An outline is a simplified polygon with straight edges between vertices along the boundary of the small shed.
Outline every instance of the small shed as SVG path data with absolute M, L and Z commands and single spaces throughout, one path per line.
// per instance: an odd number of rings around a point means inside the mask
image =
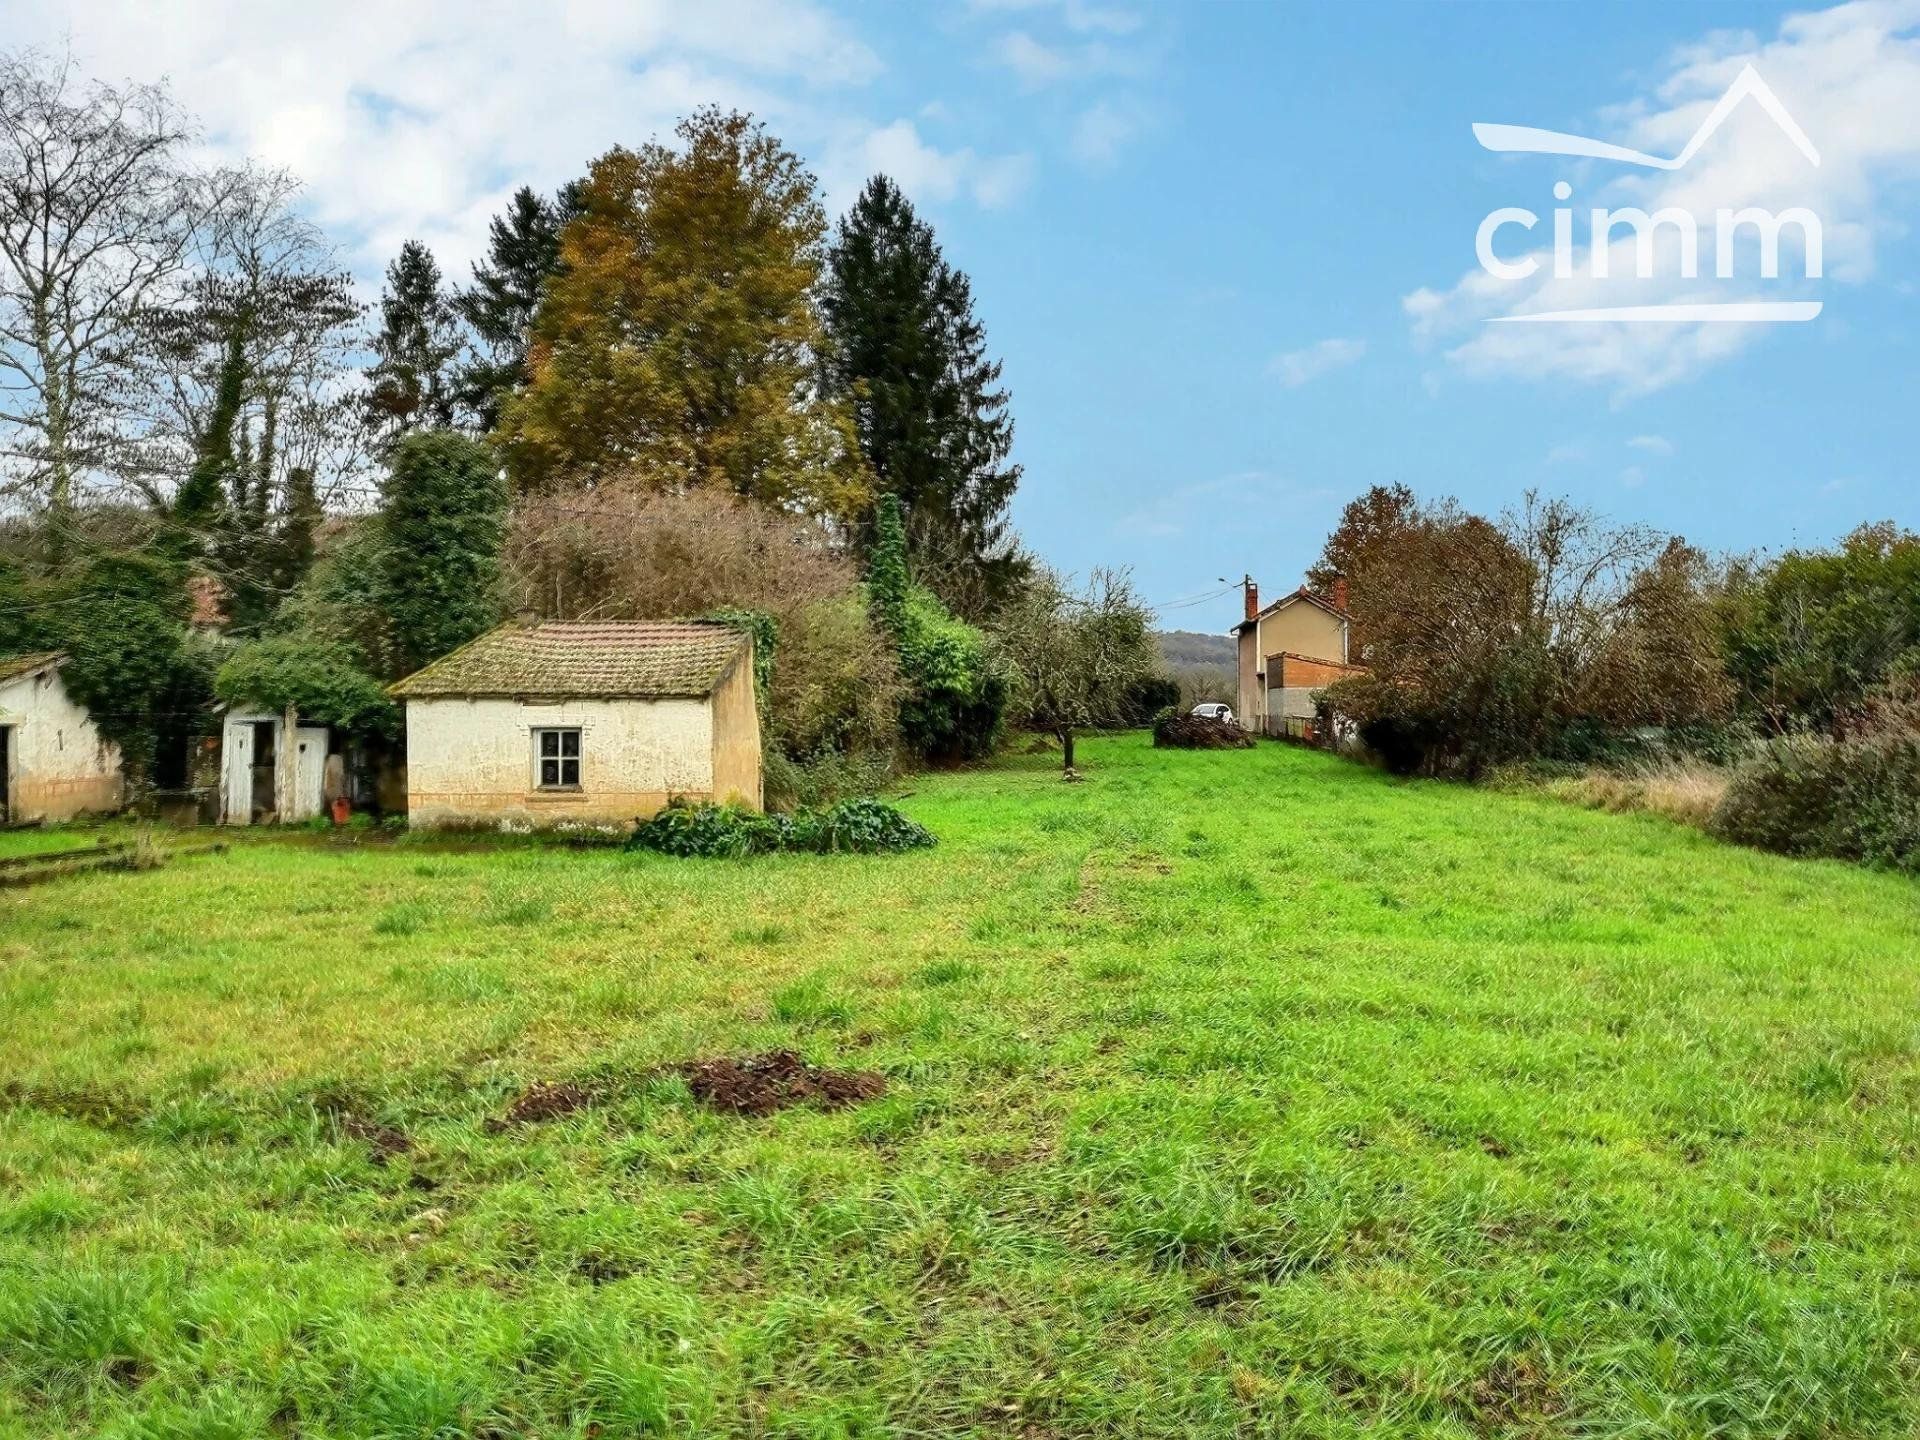
M 241 825 L 267 822 L 294 823 L 320 816 L 325 811 L 330 732 L 327 727 L 303 724 L 292 710 L 279 714 L 233 707 L 225 712 L 222 729 L 221 819 L 224 824 Z
M 392 686 L 389 693 L 406 707 L 408 816 L 416 827 L 472 824 L 540 828 L 562 823 L 612 824 L 649 816 L 675 798 L 762 805 L 761 757 L 751 635 L 727 624 L 702 622 L 549 623 L 500 626 Z
M 87 710 L 69 695 L 60 674 L 67 657 L 59 651 L 0 657 L 0 821 L 68 820 L 80 814 L 118 811 L 124 802 L 121 757 L 117 745 L 102 737 Z

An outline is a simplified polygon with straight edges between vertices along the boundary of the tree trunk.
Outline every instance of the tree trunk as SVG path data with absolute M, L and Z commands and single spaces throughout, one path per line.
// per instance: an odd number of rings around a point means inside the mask
M 1070 728 L 1061 732 L 1059 737 L 1062 745 L 1063 763 L 1063 771 L 1071 771 L 1074 767 L 1074 744 L 1075 738 L 1074 733 Z

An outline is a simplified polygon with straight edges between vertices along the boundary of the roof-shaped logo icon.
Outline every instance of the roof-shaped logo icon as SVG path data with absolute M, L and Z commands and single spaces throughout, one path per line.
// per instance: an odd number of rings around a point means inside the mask
M 1676 157 L 1664 158 L 1592 138 L 1530 127 L 1474 122 L 1472 130 L 1483 147 L 1494 152 L 1552 154 L 1611 160 L 1670 172 L 1684 168 L 1741 103 L 1748 99 L 1756 101 L 1798 150 L 1816 167 L 1821 163 L 1817 148 L 1750 63 L 1743 69 Z

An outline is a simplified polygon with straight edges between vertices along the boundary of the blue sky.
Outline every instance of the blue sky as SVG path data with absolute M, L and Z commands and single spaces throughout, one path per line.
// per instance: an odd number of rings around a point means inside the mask
M 306 177 L 309 206 L 362 276 L 373 278 L 402 237 L 420 234 L 459 273 L 514 183 L 556 184 L 613 143 L 645 140 L 702 99 L 753 107 L 814 163 L 836 205 L 875 167 L 893 171 L 934 222 L 951 259 L 967 271 L 1013 396 L 1024 482 L 1015 515 L 1031 547 L 1063 569 L 1129 564 L 1149 601 L 1190 598 L 1248 570 L 1270 595 L 1296 585 L 1343 501 L 1372 483 L 1397 481 L 1495 513 L 1535 485 L 1724 550 L 1823 542 L 1872 517 L 1920 524 L 1912 461 L 1916 414 L 1916 178 L 1920 176 L 1920 9 L 1910 0 L 1818 10 L 1757 4 L 1139 4 L 1124 0 L 978 0 L 973 5 L 572 3 L 530 29 L 522 7 L 421 2 L 334 16 L 308 6 L 107 3 L 15 8 L 9 33 L 71 46 L 96 74 L 169 79 L 218 152 L 259 154 Z M 1550 211 L 1558 177 L 1586 200 L 1638 195 L 1814 206 L 1826 226 L 1821 318 L 1806 325 L 1681 327 L 1487 326 L 1473 243 L 1480 218 L 1499 205 Z M 1473 121 L 1574 131 L 1672 155 L 1742 64 L 1752 62 L 1823 153 L 1817 172 L 1747 113 L 1687 177 L 1618 177 L 1596 162 L 1488 154 L 1474 142 Z M 1222 629 L 1237 617 L 1237 595 L 1165 612 L 1169 627 Z

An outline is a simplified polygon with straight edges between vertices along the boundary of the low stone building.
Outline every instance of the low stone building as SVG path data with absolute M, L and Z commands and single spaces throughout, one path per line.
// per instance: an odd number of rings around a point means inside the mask
M 67 820 L 84 813 L 110 813 L 123 805 L 122 766 L 118 747 L 101 736 L 89 712 L 69 695 L 60 675 L 67 656 L 56 651 L 0 658 L 0 821 Z
M 675 797 L 762 806 L 761 755 L 751 636 L 731 626 L 706 622 L 510 624 L 497 628 L 392 686 L 389 693 L 406 705 L 408 821 L 419 827 L 472 824 L 541 828 L 563 823 L 620 824 L 653 814 Z

